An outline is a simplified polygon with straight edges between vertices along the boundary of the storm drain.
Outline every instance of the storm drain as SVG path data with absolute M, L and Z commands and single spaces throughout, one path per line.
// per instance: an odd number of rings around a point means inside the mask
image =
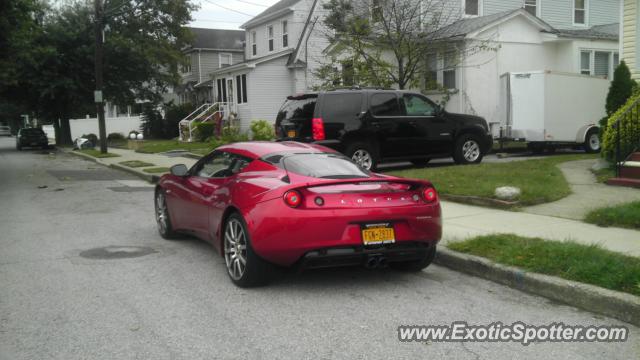
M 95 248 L 79 252 L 81 257 L 89 259 L 105 260 L 131 258 L 142 257 L 148 255 L 158 253 L 158 251 L 150 247 L 128 246 L 108 246 L 106 247 Z

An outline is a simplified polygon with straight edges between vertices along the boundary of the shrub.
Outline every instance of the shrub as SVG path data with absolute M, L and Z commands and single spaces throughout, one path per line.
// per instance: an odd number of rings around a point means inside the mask
M 108 141 L 121 141 L 126 140 L 126 138 L 124 134 L 120 133 L 109 133 L 107 137 Z
M 612 115 L 621 107 L 625 104 L 633 92 L 634 86 L 634 81 L 632 80 L 630 71 L 625 62 L 621 61 L 617 68 L 615 69 L 613 81 L 611 83 L 606 101 L 606 112 L 608 116 Z
M 239 127 L 231 126 L 227 126 L 222 129 L 221 139 L 225 143 L 229 143 L 240 142 L 249 140 L 248 134 L 242 134 Z
M 269 121 L 263 120 L 256 120 L 251 122 L 250 127 L 253 136 L 253 140 L 271 141 L 275 138 L 275 134 L 274 127 Z
M 156 105 L 150 103 L 144 105 L 143 113 L 141 117 L 142 123 L 141 129 L 145 138 L 153 138 L 160 139 L 165 137 L 165 132 L 164 121 L 161 114 L 157 109 Z
M 80 137 L 85 138 L 92 142 L 93 145 L 98 145 L 98 138 L 96 134 L 91 133 L 89 134 L 84 134 Z
M 180 121 L 182 120 L 195 110 L 194 106 L 192 104 L 188 103 L 177 105 L 171 103 L 165 105 L 164 132 L 164 137 L 168 139 L 172 139 L 179 136 L 179 130 L 178 126 Z
M 199 142 L 203 142 L 212 137 L 214 132 L 214 128 L 215 128 L 214 124 L 210 122 L 205 122 L 207 123 L 199 123 L 195 124 L 195 128 L 194 135 L 195 140 Z
M 611 161 L 615 161 L 616 143 L 616 138 L 617 130 L 611 126 L 620 119 L 619 127 L 620 125 L 621 149 L 624 151 L 632 147 L 640 136 L 640 124 L 631 124 L 634 120 L 638 122 L 639 117 L 629 116 L 621 117 L 627 110 L 631 109 L 635 102 L 640 100 L 640 93 L 628 99 L 625 105 L 621 107 L 609 118 L 608 123 L 603 136 L 602 152 L 604 157 Z M 637 113 L 640 113 L 640 103 L 635 105 L 635 109 L 630 111 Z

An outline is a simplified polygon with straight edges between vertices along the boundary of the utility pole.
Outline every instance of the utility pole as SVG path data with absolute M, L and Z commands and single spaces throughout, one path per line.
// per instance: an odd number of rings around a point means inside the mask
M 103 88 L 103 54 L 104 32 L 104 17 L 102 0 L 95 0 L 95 86 L 94 99 L 97 109 L 97 114 L 99 125 L 99 130 L 100 152 L 104 154 L 107 153 L 107 139 L 104 109 Z

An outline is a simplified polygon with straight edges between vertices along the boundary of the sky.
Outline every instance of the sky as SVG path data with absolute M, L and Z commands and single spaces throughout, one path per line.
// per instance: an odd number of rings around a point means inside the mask
M 189 26 L 194 27 L 224 29 L 238 29 L 244 23 L 278 1 L 279 0 L 193 0 L 194 3 L 200 5 L 200 9 L 192 13 L 193 21 Z

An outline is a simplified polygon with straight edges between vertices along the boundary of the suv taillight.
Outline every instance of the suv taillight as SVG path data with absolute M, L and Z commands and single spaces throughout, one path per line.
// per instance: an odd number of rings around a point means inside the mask
M 321 140 L 325 140 L 325 135 L 323 119 L 321 118 L 313 118 L 312 121 L 312 132 L 313 140 L 317 141 Z

